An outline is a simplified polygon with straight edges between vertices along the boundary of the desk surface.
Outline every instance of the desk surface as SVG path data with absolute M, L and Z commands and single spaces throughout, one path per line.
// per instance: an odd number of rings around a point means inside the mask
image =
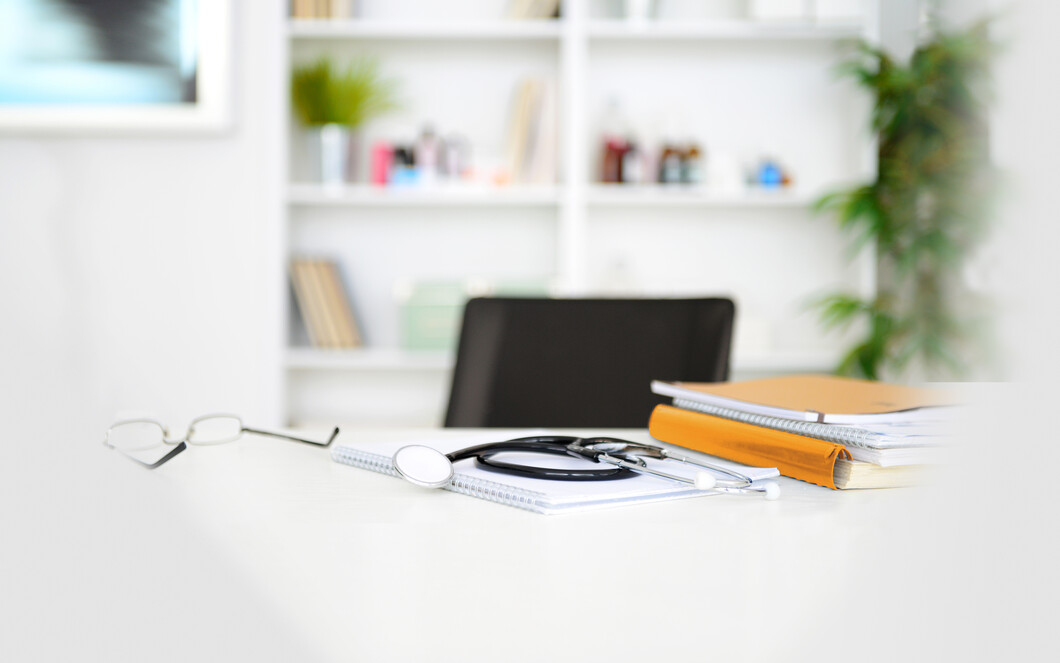
M 980 531 L 963 511 L 969 497 L 946 489 L 946 471 L 930 486 L 898 490 L 836 492 L 782 477 L 781 500 L 723 495 L 548 517 L 444 491 L 427 491 L 393 478 L 334 463 L 327 450 L 249 435 L 231 445 L 192 448 L 156 472 L 145 471 L 113 453 L 94 447 L 73 462 L 60 460 L 42 476 L 11 477 L 22 499 L 38 500 L 31 510 L 7 510 L 15 533 L 33 539 L 33 545 L 7 550 L 9 613 L 4 622 L 18 633 L 13 660 L 59 660 L 58 651 L 85 660 L 184 660 L 193 655 L 209 660 L 441 661 L 650 660 L 679 656 L 693 660 L 813 660 L 844 652 L 854 660 L 977 660 L 992 652 L 1011 651 L 1012 643 L 995 643 L 998 628 L 967 628 L 1004 617 L 1003 606 L 986 601 L 977 574 L 989 572 L 989 561 L 976 554 L 994 533 Z M 346 431 L 339 442 L 422 437 L 423 431 Z M 36 637 L 41 623 L 62 625 L 60 638 Z M 647 439 L 643 431 L 618 431 L 626 437 Z

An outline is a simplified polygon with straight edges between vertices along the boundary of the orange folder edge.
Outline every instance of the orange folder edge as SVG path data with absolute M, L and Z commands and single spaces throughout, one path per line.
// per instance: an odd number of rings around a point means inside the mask
M 770 429 L 665 405 L 656 405 L 649 422 L 649 434 L 660 441 L 753 466 L 764 467 L 777 467 L 782 475 L 806 481 L 835 490 L 834 467 L 838 458 L 850 459 L 850 454 L 842 445 L 781 431 Z

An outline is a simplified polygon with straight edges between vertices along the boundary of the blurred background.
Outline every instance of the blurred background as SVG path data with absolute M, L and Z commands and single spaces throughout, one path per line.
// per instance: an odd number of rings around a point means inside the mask
M 1034 295 L 1049 282 L 1046 233 L 1055 233 L 1045 200 L 1056 134 L 1047 122 L 1052 94 L 1035 73 L 1050 56 L 1034 4 L 962 0 L 544 0 L 394 0 L 259 2 L 5 0 L 0 3 L 0 402 L 6 419 L 62 418 L 94 433 L 122 414 L 141 413 L 181 422 L 208 411 L 232 410 L 258 426 L 337 422 L 391 426 L 437 425 L 446 399 L 460 310 L 467 297 L 485 294 L 580 296 L 730 296 L 738 303 L 733 378 L 831 370 L 896 380 L 1017 380 L 1044 368 L 1050 305 Z

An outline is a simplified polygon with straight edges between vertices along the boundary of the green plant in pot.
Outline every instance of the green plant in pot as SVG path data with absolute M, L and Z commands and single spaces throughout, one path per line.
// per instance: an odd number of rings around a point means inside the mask
M 874 245 L 877 269 L 877 295 L 869 300 L 846 294 L 833 294 L 819 303 L 823 323 L 831 328 L 861 322 L 866 333 L 843 357 L 837 372 L 872 379 L 959 379 L 974 365 L 982 365 L 988 344 L 983 334 L 986 304 L 967 287 L 963 279 L 965 264 L 986 233 L 996 177 L 989 167 L 986 114 L 989 61 L 994 51 L 985 21 L 960 32 L 936 31 L 915 50 L 908 63 L 901 64 L 885 52 L 863 43 L 856 58 L 841 70 L 874 95 L 872 126 L 878 137 L 877 178 L 853 189 L 824 196 L 815 207 L 836 213 L 841 227 L 855 235 L 857 246 Z
M 368 121 L 396 108 L 393 81 L 381 77 L 377 61 L 370 59 L 355 60 L 341 71 L 328 58 L 324 57 L 309 65 L 294 70 L 291 83 L 291 92 L 294 111 L 300 122 L 310 129 L 311 151 L 319 160 L 320 180 L 326 184 L 341 184 L 352 180 L 357 130 Z

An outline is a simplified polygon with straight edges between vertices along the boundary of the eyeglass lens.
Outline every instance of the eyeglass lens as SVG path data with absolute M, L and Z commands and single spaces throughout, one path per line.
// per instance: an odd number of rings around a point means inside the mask
M 225 415 L 202 417 L 194 420 L 189 427 L 187 438 L 187 443 L 200 445 L 219 444 L 234 441 L 240 437 L 243 431 L 242 421 L 238 417 Z
M 107 441 L 116 449 L 127 452 L 142 451 L 162 446 L 164 442 L 164 431 L 161 425 L 155 422 L 133 421 L 115 425 L 109 431 Z

